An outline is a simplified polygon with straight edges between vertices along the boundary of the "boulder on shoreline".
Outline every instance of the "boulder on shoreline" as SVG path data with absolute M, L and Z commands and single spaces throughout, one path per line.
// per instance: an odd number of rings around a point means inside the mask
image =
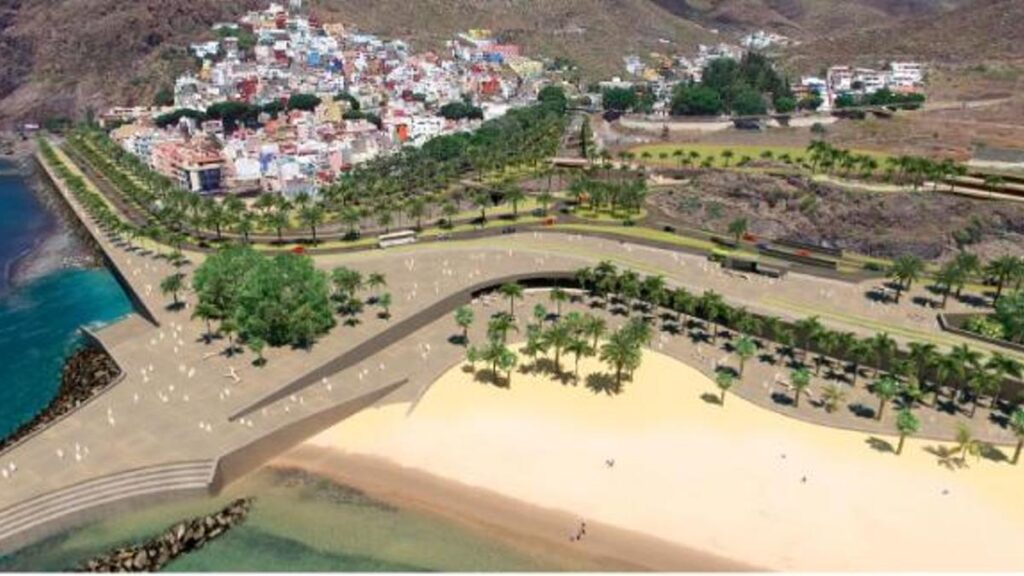
M 245 520 L 251 508 L 253 498 L 243 498 L 234 501 L 223 509 L 206 516 L 176 523 L 158 536 L 136 546 L 120 548 L 98 557 L 88 560 L 79 567 L 79 571 L 92 572 L 129 572 L 158 571 L 179 556 L 200 549 L 208 542 L 222 535 L 235 526 Z
M 71 355 L 65 362 L 62 373 L 61 384 L 54 398 L 35 416 L 0 441 L 0 453 L 23 439 L 53 423 L 61 417 L 77 408 L 113 383 L 120 374 L 120 370 L 111 357 L 104 351 L 94 346 L 84 346 Z

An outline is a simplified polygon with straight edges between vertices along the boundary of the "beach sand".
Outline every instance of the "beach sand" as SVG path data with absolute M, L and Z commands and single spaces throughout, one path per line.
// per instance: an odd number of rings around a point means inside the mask
M 902 457 L 883 449 L 897 440 L 807 424 L 755 406 L 731 395 L 723 408 L 701 397 L 719 392 L 705 376 L 668 357 L 649 351 L 640 370 L 617 397 L 553 381 L 545 377 L 516 373 L 508 390 L 475 381 L 459 366 L 435 383 L 411 412 L 408 403 L 368 409 L 325 432 L 275 462 L 328 475 L 385 500 L 426 509 L 478 526 L 498 538 L 581 554 L 615 568 L 733 570 L 749 566 L 785 570 L 1018 570 L 1024 567 L 1024 503 L 1019 496 L 1024 467 L 970 458 L 966 469 L 949 470 L 927 451 L 935 442 L 908 440 Z M 589 531 L 581 542 L 568 541 L 582 518 Z M 582 362 L 583 374 L 604 369 L 594 360 Z

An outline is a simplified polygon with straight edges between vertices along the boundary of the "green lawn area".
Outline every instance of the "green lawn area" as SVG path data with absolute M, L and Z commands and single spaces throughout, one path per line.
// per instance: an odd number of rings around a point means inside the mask
M 715 157 L 714 167 L 725 167 L 725 161 L 722 157 L 722 153 L 726 150 L 731 150 L 735 156 L 730 160 L 730 166 L 735 166 L 743 156 L 748 156 L 754 160 L 758 160 L 764 151 L 769 151 L 777 158 L 787 153 L 795 162 L 807 156 L 807 149 L 793 146 L 762 146 L 686 143 L 688 144 L 656 144 L 644 145 L 633 148 L 629 150 L 636 155 L 636 160 L 646 163 L 674 166 L 678 166 L 678 159 L 671 155 L 677 150 L 682 150 L 685 155 L 692 151 L 699 153 L 701 157 L 697 163 L 710 155 Z M 863 154 L 873 157 L 881 163 L 889 156 L 880 152 L 861 150 L 853 150 L 858 154 Z M 649 159 L 642 159 L 641 155 L 645 152 L 653 156 Z M 667 158 L 663 160 L 658 157 L 662 154 L 668 154 Z
M 574 211 L 573 215 L 581 219 L 598 222 L 621 222 L 628 219 L 635 221 L 639 221 L 647 216 L 647 209 L 642 209 L 638 212 L 628 212 L 624 210 L 617 210 L 613 212 L 607 208 L 603 208 L 597 211 L 593 211 L 588 207 Z

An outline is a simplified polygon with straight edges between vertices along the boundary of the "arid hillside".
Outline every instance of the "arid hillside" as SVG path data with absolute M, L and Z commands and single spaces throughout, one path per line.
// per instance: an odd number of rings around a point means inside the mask
M 740 34 L 765 27 L 800 39 L 804 44 L 794 49 L 789 64 L 802 69 L 830 62 L 910 56 L 953 62 L 988 62 L 1024 57 L 1024 2 L 1017 0 L 472 0 L 307 0 L 311 10 L 325 19 L 339 20 L 372 32 L 411 40 L 417 48 L 440 48 L 453 32 L 473 27 L 488 27 L 507 40 L 522 44 L 531 55 L 564 56 L 576 62 L 587 79 L 622 73 L 623 54 L 690 52 L 699 43 L 733 40 Z M 114 104 L 146 103 L 177 74 L 193 64 L 186 48 L 189 43 L 209 36 L 211 23 L 235 18 L 248 9 L 266 4 L 265 0 L 131 0 L 3 0 L 0 9 L 0 122 L 58 115 L 79 115 Z
M 872 63 L 880 60 L 912 57 L 943 65 L 959 67 L 1024 60 L 1024 3 L 1020 0 L 974 0 L 955 9 L 921 17 L 887 22 L 874 26 L 821 37 L 795 48 L 791 60 L 794 65 L 805 68 L 839 62 L 860 62 Z

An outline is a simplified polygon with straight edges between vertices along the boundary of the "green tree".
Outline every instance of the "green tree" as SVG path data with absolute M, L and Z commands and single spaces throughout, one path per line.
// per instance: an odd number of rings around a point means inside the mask
M 715 375 L 715 382 L 720 391 L 720 395 L 719 402 L 720 406 L 724 406 L 727 391 L 732 388 L 735 383 L 736 378 L 731 371 L 724 369 L 717 369 Z
M 168 294 L 172 295 L 173 301 L 173 307 L 177 308 L 180 304 L 178 296 L 184 286 L 184 276 L 182 273 L 178 272 L 165 277 L 160 284 L 160 289 L 163 294 L 168 295 Z
M 253 363 L 257 366 L 263 366 L 266 364 L 266 360 L 263 355 L 266 344 L 264 340 L 258 337 L 252 337 L 247 340 L 246 345 L 257 357 L 256 361 Z
M 504 297 L 508 298 L 510 307 L 509 314 L 514 316 L 515 304 L 516 299 L 522 299 L 524 294 L 522 286 L 517 283 L 504 283 L 499 289 L 499 291 Z
M 467 345 L 469 341 L 468 336 L 468 330 L 474 322 L 475 315 L 472 309 L 467 306 L 462 306 L 455 310 L 455 322 L 462 330 L 462 345 Z
M 1009 426 L 1017 439 L 1017 443 L 1012 460 L 1013 465 L 1019 464 L 1022 448 L 1024 448 L 1024 408 L 1018 407 L 1013 413 L 1009 421 Z
M 670 106 L 672 114 L 678 116 L 712 116 L 720 114 L 723 110 L 722 99 L 715 90 L 701 85 L 689 85 L 681 84 L 674 91 Z
M 896 426 L 899 436 L 899 440 L 896 452 L 897 455 L 903 454 L 902 453 L 906 437 L 916 434 L 920 428 L 920 420 L 909 410 L 905 409 L 900 411 L 896 420 Z
M 883 417 L 884 410 L 889 401 L 896 397 L 900 390 L 898 382 L 892 376 L 884 376 L 872 384 L 872 391 L 879 399 L 879 406 L 875 419 L 880 421 Z
M 392 305 L 392 297 L 390 293 L 385 292 L 379 296 L 376 301 L 376 305 L 381 309 L 383 318 L 387 320 L 391 318 L 390 308 Z
M 739 375 L 741 379 L 744 373 L 745 363 L 756 354 L 757 347 L 753 339 L 746 335 L 738 337 L 734 345 L 735 352 L 739 359 Z
M 896 303 L 898 304 L 902 292 L 910 290 L 914 281 L 918 280 L 921 276 L 924 270 L 924 264 L 919 257 L 911 255 L 905 255 L 897 258 L 893 263 L 888 273 L 890 277 L 897 281 Z
M 737 218 L 729 223 L 728 228 L 729 234 L 733 236 L 734 240 L 739 243 L 741 239 L 748 231 L 748 222 L 746 218 Z
M 809 388 L 811 381 L 811 373 L 805 368 L 802 367 L 795 370 L 791 373 L 790 380 L 791 385 L 795 392 L 794 401 L 794 406 L 798 408 L 800 403 L 800 399 L 803 392 Z
M 1024 342 L 1024 291 L 1018 291 L 1000 297 L 996 303 L 994 317 L 1002 326 L 1005 334 L 1008 339 L 1016 343 Z

